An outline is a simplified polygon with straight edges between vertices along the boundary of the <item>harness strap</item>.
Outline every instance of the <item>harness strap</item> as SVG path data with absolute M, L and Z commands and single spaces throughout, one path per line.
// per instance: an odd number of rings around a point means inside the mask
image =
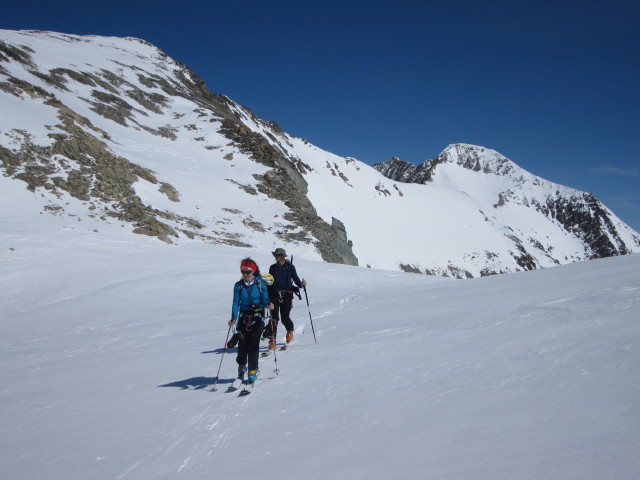
M 260 307 L 257 307 L 253 304 L 251 296 L 251 286 L 258 284 L 257 285 L 261 297 L 262 289 L 262 283 L 260 278 L 256 278 L 252 285 L 245 285 L 243 281 L 240 282 L 241 287 L 246 291 L 248 299 L 251 303 L 250 305 L 243 305 L 249 307 L 252 311 L 256 312 L 260 311 Z

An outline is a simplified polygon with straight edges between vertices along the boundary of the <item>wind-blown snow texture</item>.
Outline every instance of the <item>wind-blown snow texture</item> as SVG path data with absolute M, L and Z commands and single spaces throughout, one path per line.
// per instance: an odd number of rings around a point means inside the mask
M 304 220 L 301 211 L 292 216 L 290 206 L 306 195 L 322 220 L 332 226 L 334 218 L 342 222 L 360 266 L 465 277 L 551 266 L 599 256 L 582 240 L 584 226 L 571 223 L 572 213 L 565 213 L 570 223 L 563 225 L 548 210 L 576 198 L 583 217 L 596 218 L 592 205 L 579 203 L 583 193 L 533 176 L 493 150 L 469 145 L 451 145 L 440 155 L 449 161 L 439 164 L 429 185 L 396 183 L 357 159 L 339 157 L 281 131 L 275 125 L 258 119 L 250 111 L 221 96 L 216 99 L 252 141 L 258 138 L 284 158 L 297 173 L 299 189 L 287 203 L 268 194 L 258 179 L 284 174 L 254 160 L 247 150 L 223 134 L 224 115 L 211 109 L 194 92 L 204 95 L 198 79 L 187 69 L 151 45 L 136 39 L 73 36 L 49 32 L 15 32 L 3 30 L 0 35 L 5 44 L 0 55 L 0 108 L 12 114 L 0 116 L 0 147 L 5 149 L 7 166 L 15 179 L 29 177 L 40 186 L 23 200 L 41 207 L 34 215 L 71 215 L 82 223 L 95 216 L 131 229 L 117 202 L 71 195 L 59 186 L 71 186 L 94 159 L 82 157 L 85 163 L 60 153 L 39 159 L 29 170 L 19 163 L 27 150 L 37 151 L 80 131 L 98 142 L 115 155 L 137 165 L 138 178 L 132 185 L 137 215 L 145 208 L 166 225 L 165 238 L 176 243 L 190 243 L 189 235 L 216 243 L 251 246 L 261 252 L 283 245 L 296 250 L 301 259 L 316 260 L 322 257 L 314 242 L 331 242 L 317 237 L 305 224 L 317 222 L 315 217 Z M 609 220 L 593 228 L 612 254 L 640 251 L 640 237 L 604 206 L 595 205 Z M 462 164 L 473 157 L 481 168 L 467 168 Z M 88 186 L 99 184 L 99 174 L 84 180 Z M 11 200 L 3 188 L 3 202 Z M 40 194 L 48 200 L 41 206 Z
M 640 324 L 640 255 L 630 255 L 541 270 L 462 281 L 293 259 L 306 280 L 318 344 L 314 344 L 305 301 L 294 301 L 295 344 L 277 357 L 280 374 L 275 376 L 273 358 L 261 359 L 261 376 L 252 395 L 243 399 L 223 392 L 237 371 L 232 351 L 221 357 L 240 259 L 251 252 L 264 270 L 272 261 L 268 254 L 198 242 L 169 246 L 149 237 L 132 236 L 117 225 L 102 225 L 99 236 L 67 217 L 45 216 L 33 223 L 17 191 L 14 218 L 3 211 L 0 232 L 0 478 L 29 480 L 63 478 L 68 480 L 258 478 L 299 479 L 494 479 L 633 480 L 640 476 Z M 209 392 L 222 359 L 218 392 Z

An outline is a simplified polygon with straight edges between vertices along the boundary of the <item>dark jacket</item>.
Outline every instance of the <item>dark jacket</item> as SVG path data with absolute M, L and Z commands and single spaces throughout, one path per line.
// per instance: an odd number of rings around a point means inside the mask
M 294 283 L 295 283 L 296 287 L 300 287 L 301 281 L 297 274 L 295 266 L 287 260 L 284 264 L 280 265 L 277 262 L 270 266 L 269 272 L 274 278 L 274 282 L 270 289 L 272 291 L 291 290 Z

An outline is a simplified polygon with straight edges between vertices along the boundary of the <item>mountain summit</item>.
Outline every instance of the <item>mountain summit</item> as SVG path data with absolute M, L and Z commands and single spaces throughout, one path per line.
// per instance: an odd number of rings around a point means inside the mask
M 491 218 L 487 220 L 503 226 L 507 231 L 517 226 L 520 232 L 526 231 L 528 224 L 545 219 L 581 241 L 587 259 L 627 254 L 637 250 L 639 237 L 591 194 L 556 184 L 537 177 L 524 170 L 498 152 L 474 145 L 456 144 L 448 147 L 434 159 L 427 160 L 418 167 L 397 158 L 372 166 L 389 178 L 400 182 L 436 186 L 450 186 L 464 192 L 484 206 L 490 205 Z M 523 254 L 520 258 L 524 268 L 529 262 L 532 267 L 540 266 L 534 256 L 529 254 L 525 244 L 520 240 L 518 248 Z M 551 253 L 554 249 L 552 244 L 547 250 L 536 237 L 547 229 L 541 228 L 537 236 L 534 231 L 526 241 L 537 249 Z M 518 221 L 521 215 L 525 222 Z M 554 259 L 561 263 L 561 259 Z
M 640 237 L 590 194 L 548 182 L 527 172 L 495 151 L 471 145 L 453 145 L 418 167 L 396 159 L 372 167 L 352 158 L 340 157 L 284 132 L 277 124 L 263 120 L 225 96 L 212 93 L 192 70 L 140 39 L 69 35 L 52 32 L 0 30 L 0 151 L 3 219 L 17 215 L 11 209 L 18 195 L 23 203 L 19 214 L 36 224 L 42 215 L 55 216 L 61 227 L 96 236 L 102 228 L 122 227 L 122 235 L 133 233 L 155 236 L 168 243 L 200 241 L 268 252 L 280 245 L 306 259 L 467 278 L 483 275 L 539 268 L 576 261 L 640 251 Z

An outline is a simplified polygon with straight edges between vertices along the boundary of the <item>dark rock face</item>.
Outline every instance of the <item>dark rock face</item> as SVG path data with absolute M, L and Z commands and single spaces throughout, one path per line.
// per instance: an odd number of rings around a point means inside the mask
M 252 131 L 240 123 L 229 120 L 223 120 L 220 132 L 235 143 L 243 153 L 249 154 L 254 160 L 272 169 L 264 174 L 255 176 L 259 181 L 258 189 L 262 193 L 284 202 L 290 210 L 287 218 L 317 239 L 314 243 L 325 262 L 358 265 L 358 261 L 352 251 L 352 243 L 348 240 L 344 225 L 334 217 L 331 226 L 319 217 L 315 208 L 307 197 L 307 183 L 301 172 L 300 161 L 295 162 L 273 146 L 265 137 Z M 293 240 L 311 242 L 307 235 L 282 233 L 280 237 L 284 241 Z
M 563 197 L 548 198 L 545 205 L 534 205 L 538 210 L 561 223 L 565 229 L 580 237 L 591 250 L 591 259 L 622 255 L 630 253 L 627 247 L 618 235 L 615 227 L 603 205 L 591 194 L 585 193 L 580 197 L 568 199 Z
M 386 162 L 378 163 L 371 165 L 386 177 L 398 182 L 423 184 L 431 181 L 433 171 L 436 165 L 432 162 L 428 161 L 418 166 L 412 164 L 395 157 Z

